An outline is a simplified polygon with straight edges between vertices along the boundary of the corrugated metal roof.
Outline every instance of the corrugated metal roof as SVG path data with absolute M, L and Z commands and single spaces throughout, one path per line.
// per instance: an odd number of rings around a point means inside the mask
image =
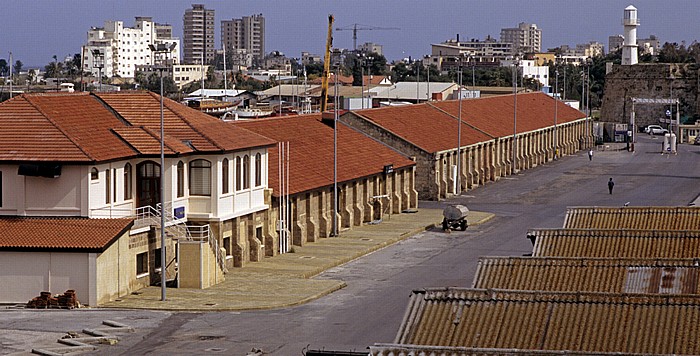
M 414 291 L 395 341 L 401 344 L 484 348 L 550 350 L 570 350 L 578 352 L 612 352 L 693 355 L 700 354 L 700 297 L 695 296 L 675 295 L 540 292 L 451 288 Z
M 447 92 L 445 96 L 452 94 L 452 91 L 457 91 L 459 87 L 456 83 L 433 82 L 430 83 L 426 82 L 399 82 L 389 86 L 380 86 L 370 89 L 373 98 L 382 99 L 407 100 L 416 100 L 417 95 L 423 101 L 431 99 L 428 96 L 428 88 L 430 89 L 430 93 L 436 93 Z
M 666 206 L 655 207 L 568 207 L 563 228 L 625 229 L 631 229 L 648 230 L 652 229 L 667 230 L 700 230 L 700 207 L 672 207 Z
M 550 229 L 537 229 L 528 231 L 528 237 L 535 239 L 532 256 L 537 257 L 607 257 L 630 258 L 700 258 L 700 231 L 696 230 L 687 231 L 677 230 L 640 230 Z
M 570 258 L 548 257 L 480 257 L 472 288 L 486 289 L 493 288 L 515 290 L 572 291 L 621 293 L 684 294 L 700 294 L 698 279 L 700 275 L 700 259 L 643 259 L 621 258 Z
M 521 355 L 548 356 L 556 356 L 560 355 L 573 356 L 649 356 L 649 354 L 635 353 L 607 352 L 574 351 L 568 350 L 535 350 L 513 349 L 481 348 L 414 345 L 376 343 L 369 347 L 370 351 L 369 356 L 501 356 L 506 355 L 510 356 Z M 669 354 L 654 354 L 657 356 L 672 356 Z

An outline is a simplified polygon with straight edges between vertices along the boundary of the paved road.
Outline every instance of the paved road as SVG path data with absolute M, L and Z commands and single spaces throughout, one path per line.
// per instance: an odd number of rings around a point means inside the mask
M 333 350 L 361 350 L 376 342 L 392 342 L 402 318 L 411 289 L 439 286 L 470 286 L 478 257 L 488 255 L 522 255 L 530 252 L 531 245 L 524 235 L 529 228 L 562 226 L 566 206 L 620 206 L 627 202 L 631 205 L 686 205 L 695 199 L 700 191 L 700 146 L 680 145 L 678 155 L 659 154 L 660 138 L 641 135 L 635 152 L 613 151 L 597 151 L 591 162 L 585 153 L 567 157 L 474 190 L 455 200 L 465 203 L 473 210 L 494 212 L 496 217 L 484 225 L 446 234 L 438 230 L 425 232 L 342 266 L 330 270 L 315 278 L 344 280 L 347 287 L 323 298 L 301 306 L 280 310 L 250 312 L 188 313 L 100 310 L 39 312 L 6 310 L 0 311 L 0 345 L 7 345 L 19 338 L 26 338 L 28 344 L 38 344 L 54 339 L 66 331 L 98 326 L 106 318 L 136 327 L 135 333 L 124 336 L 118 345 L 100 347 L 99 354 L 215 354 L 243 355 L 255 348 L 274 355 L 300 355 L 305 347 Z M 616 182 L 613 195 L 608 194 L 606 182 L 611 176 Z M 445 203 L 423 202 L 423 207 L 441 207 Z

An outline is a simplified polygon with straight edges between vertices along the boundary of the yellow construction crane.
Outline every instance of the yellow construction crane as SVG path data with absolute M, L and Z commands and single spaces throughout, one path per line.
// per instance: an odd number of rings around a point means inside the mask
M 328 82 L 330 74 L 330 64 L 331 60 L 330 56 L 330 52 L 332 45 L 333 38 L 332 37 L 332 28 L 334 20 L 334 16 L 330 13 L 328 16 L 328 25 L 327 40 L 325 49 L 324 66 L 322 81 L 321 98 L 321 104 L 320 111 L 323 112 L 326 110 L 327 106 Z
M 353 30 L 353 50 L 356 50 L 357 35 L 357 31 L 362 30 L 400 30 L 400 28 L 392 27 L 378 27 L 359 24 L 355 23 L 350 26 L 338 28 L 335 29 L 338 31 L 344 31 Z

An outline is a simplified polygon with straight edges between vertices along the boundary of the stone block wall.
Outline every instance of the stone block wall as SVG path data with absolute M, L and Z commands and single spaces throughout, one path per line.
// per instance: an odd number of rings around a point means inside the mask
M 600 120 L 606 122 L 629 123 L 633 97 L 661 99 L 676 98 L 680 100 L 680 118 L 700 114 L 700 100 L 699 96 L 700 74 L 697 64 L 638 64 L 630 66 L 614 65 L 605 78 L 604 96 L 601 105 Z M 665 118 L 665 112 L 668 108 L 668 105 L 638 104 L 635 107 L 635 121 L 638 126 L 645 126 L 651 124 L 659 124 L 659 118 Z
M 393 214 L 398 214 L 405 210 L 418 208 L 418 194 L 414 188 L 414 167 L 400 169 L 395 169 L 393 173 L 387 175 L 381 174 L 352 181 L 339 183 L 338 195 L 339 207 L 338 216 L 339 232 L 348 229 L 382 218 L 381 214 L 389 211 Z M 332 233 L 333 195 L 332 188 L 325 187 L 317 190 L 297 194 L 290 196 L 291 206 L 290 213 L 291 239 L 292 245 L 301 246 L 319 239 L 330 237 Z M 273 198 L 272 206 L 269 210 L 269 218 L 272 226 L 276 226 L 276 222 L 279 217 L 279 204 L 277 198 Z M 275 254 L 279 253 L 277 244 Z

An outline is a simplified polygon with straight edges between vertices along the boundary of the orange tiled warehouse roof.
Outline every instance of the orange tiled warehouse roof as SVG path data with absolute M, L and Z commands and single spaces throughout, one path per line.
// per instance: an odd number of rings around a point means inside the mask
M 357 113 L 389 131 L 405 139 L 427 152 L 432 153 L 455 148 L 457 141 L 457 128 L 456 121 L 459 116 L 459 100 L 435 102 L 397 107 L 389 107 L 364 110 Z M 462 131 L 461 144 L 465 146 L 490 140 L 496 137 L 507 137 L 513 135 L 514 104 L 513 95 L 502 95 L 483 98 L 462 100 Z M 517 94 L 517 133 L 528 132 L 554 125 L 555 100 L 544 93 Z M 585 118 L 585 114 L 559 101 L 557 105 L 557 123 L 561 124 Z
M 321 114 L 312 114 L 279 118 L 239 121 L 233 124 L 267 137 L 283 142 L 289 142 L 290 152 L 289 178 L 290 194 L 293 194 L 333 185 L 333 128 L 321 122 Z M 382 173 L 385 165 L 392 164 L 395 169 L 415 165 L 413 161 L 382 144 L 340 123 L 338 127 L 338 181 L 343 182 Z M 269 187 L 274 190 L 274 194 L 278 195 L 278 153 L 276 148 L 270 148 L 269 153 Z
M 0 104 L 0 161 L 99 162 L 134 157 L 140 155 L 159 155 L 160 123 L 160 100 L 158 95 L 143 90 L 118 93 L 62 93 L 24 94 Z M 239 149 L 274 145 L 274 141 L 243 129 L 229 125 L 215 118 L 165 98 L 164 102 L 165 154 L 185 154 L 197 152 L 225 152 Z M 194 149 L 186 145 L 185 141 L 189 141 Z

